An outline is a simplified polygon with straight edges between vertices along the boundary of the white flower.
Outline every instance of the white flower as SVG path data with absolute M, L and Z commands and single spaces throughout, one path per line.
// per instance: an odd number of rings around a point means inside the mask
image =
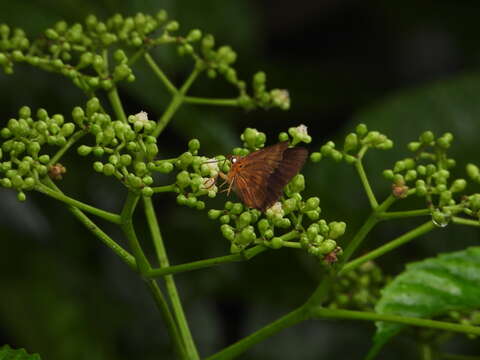
M 298 134 L 302 136 L 308 136 L 307 127 L 306 125 L 303 124 L 299 125 L 299 126 L 295 128 Z
M 281 202 L 277 202 L 274 204 L 269 208 L 266 210 L 267 215 L 274 217 L 281 218 L 284 216 L 284 211 L 282 207 L 282 203 Z
M 149 122 L 148 116 L 147 112 L 143 111 L 141 111 L 135 115 L 136 119 L 136 122 L 139 122 L 143 124 L 144 125 L 148 124 Z
M 270 91 L 270 94 L 272 98 L 272 102 L 279 107 L 284 110 L 288 110 L 290 106 L 290 101 L 289 92 L 285 89 L 274 89 Z

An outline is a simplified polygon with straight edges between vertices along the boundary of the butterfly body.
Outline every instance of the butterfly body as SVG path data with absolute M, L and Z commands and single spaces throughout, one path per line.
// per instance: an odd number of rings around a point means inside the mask
M 308 153 L 306 149 L 301 147 L 291 148 L 288 147 L 288 142 L 281 142 L 276 144 L 256 151 L 246 156 L 230 156 L 231 168 L 227 175 L 222 176 L 229 185 L 228 192 L 233 189 L 243 203 L 249 207 L 257 209 L 263 212 L 277 201 L 281 195 L 283 189 L 293 177 L 298 173 L 305 163 Z

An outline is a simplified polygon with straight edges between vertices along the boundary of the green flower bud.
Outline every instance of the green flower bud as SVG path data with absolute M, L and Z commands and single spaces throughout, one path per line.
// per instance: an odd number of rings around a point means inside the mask
M 467 163 L 466 169 L 467 173 L 471 179 L 477 181 L 477 182 L 480 181 L 480 169 L 475 165 L 471 163 L 469 163 L 468 165 Z
M 224 215 L 220 217 L 219 220 L 222 224 L 228 224 L 230 221 L 230 216 L 228 215 Z
M 197 139 L 193 139 L 189 141 L 188 146 L 190 152 L 193 153 L 194 153 L 199 150 L 200 146 L 200 141 Z
M 153 177 L 147 175 L 142 178 L 142 182 L 146 185 L 148 186 L 152 184 L 153 184 L 154 180 L 153 181 Z
M 149 158 L 154 158 L 157 154 L 159 150 L 158 151 L 158 146 L 154 143 L 150 143 L 152 144 L 146 144 L 146 148 L 147 156 L 151 157 Z
M 388 180 L 392 180 L 394 177 L 394 173 L 391 169 L 387 169 L 383 171 L 383 176 Z
M 240 203 L 234 203 L 230 210 L 232 214 L 240 214 L 243 210 L 243 205 Z
M 250 212 L 247 211 L 242 213 L 241 214 L 238 219 L 238 223 L 239 227 L 244 227 L 248 225 L 252 222 L 252 217 L 250 213 Z
M 34 141 L 28 143 L 27 148 L 27 152 L 31 155 L 35 157 L 36 156 L 37 156 L 41 148 L 41 146 L 38 142 Z
M 351 133 L 346 136 L 344 146 L 344 150 L 345 152 L 349 152 L 357 149 L 358 147 L 358 138 L 357 134 L 353 133 Z
M 188 172 L 186 171 L 182 171 L 178 173 L 176 178 L 177 180 L 177 184 L 182 188 L 189 186 L 191 182 L 190 176 Z
M 192 42 L 200 40 L 202 36 L 202 34 L 201 30 L 197 29 L 192 29 L 188 34 L 186 38 L 187 41 Z
M 12 176 L 11 181 L 14 188 L 21 189 L 23 187 L 24 183 L 23 179 L 20 175 L 16 174 L 17 175 Z
M 340 162 L 343 158 L 343 154 L 341 152 L 334 149 L 332 151 L 330 155 L 333 160 L 337 162 Z
M 176 199 L 178 204 L 181 205 L 186 205 L 188 200 L 186 196 L 183 194 L 179 194 Z
M 422 143 L 418 142 L 410 142 L 407 146 L 410 151 L 415 152 L 419 150 L 422 145 Z
M 238 239 L 240 244 L 245 245 L 249 244 L 250 243 L 256 239 L 256 235 L 254 229 L 254 227 L 249 225 L 250 226 L 246 226 L 240 233 Z
M 279 249 L 283 247 L 284 241 L 279 237 L 275 237 L 270 240 L 270 244 L 269 244 L 272 249 Z
M 405 181 L 412 181 L 416 179 L 417 177 L 417 172 L 414 170 L 408 170 L 405 176 Z
M 223 236 L 228 240 L 231 241 L 233 241 L 235 237 L 235 233 L 233 228 L 230 225 L 226 224 L 222 224 L 220 228 L 221 231 Z
M 318 152 L 314 152 L 310 154 L 310 160 L 313 162 L 319 162 L 321 160 L 322 154 Z
M 222 211 L 220 210 L 211 209 L 208 213 L 208 217 L 213 220 L 217 219 L 218 218 L 219 218 L 222 213 Z
M 368 129 L 366 125 L 362 123 L 358 125 L 357 124 L 356 130 L 355 130 L 357 134 L 361 137 L 365 136 L 368 132 Z
M 100 173 L 101 172 L 103 172 L 103 166 L 104 166 L 102 162 L 97 161 L 93 163 L 93 166 L 94 170 Z
M 330 231 L 328 236 L 332 239 L 336 239 L 344 234 L 346 229 L 346 223 L 344 222 L 332 222 L 328 224 Z
M 291 181 L 289 184 L 289 187 L 292 192 L 300 192 L 304 190 L 305 188 L 305 179 L 303 175 L 301 174 L 297 174 Z
M 103 155 L 105 151 L 102 147 L 98 146 L 96 146 L 95 148 L 94 146 L 93 152 L 92 152 L 94 156 L 100 157 L 103 156 Z
M 142 192 L 141 190 L 143 196 L 147 197 L 151 197 L 154 193 L 153 189 L 151 187 L 147 186 L 145 186 L 142 190 Z
M 177 31 L 179 28 L 179 23 L 176 21 L 170 21 L 167 25 L 166 23 L 165 29 L 166 31 L 171 32 Z
M 327 254 L 333 251 L 334 251 L 337 246 L 336 242 L 335 241 L 331 239 L 326 239 L 328 240 L 323 241 L 318 248 L 320 254 Z
M 19 201 L 24 202 L 26 200 L 26 196 L 24 192 L 19 192 L 17 195 L 18 202 Z
M 94 97 L 87 102 L 86 107 L 87 111 L 87 115 L 90 116 L 99 111 L 100 109 L 100 103 L 98 98 Z
M 291 226 L 291 222 L 290 219 L 286 218 L 274 218 L 274 222 L 275 226 L 282 228 L 288 228 Z
M 452 184 L 450 188 L 450 190 L 452 193 L 459 192 L 463 191 L 466 187 L 467 183 L 466 180 L 462 179 L 456 179 Z
M 77 124 L 81 124 L 83 122 L 85 114 L 82 108 L 77 106 L 73 109 L 72 114 L 73 119 Z
M 447 213 L 443 212 L 438 209 L 436 209 L 432 214 L 432 221 L 435 225 L 439 227 L 443 227 L 447 226 L 451 219 L 451 215 Z
M 265 219 L 261 219 L 257 224 L 257 226 L 260 232 L 260 234 L 264 235 L 265 232 L 271 228 L 271 226 L 268 220 L 264 218 Z
M 319 211 L 315 210 L 311 210 L 304 213 L 307 215 L 310 220 L 314 221 L 318 219 L 320 215 Z
M 170 173 L 173 170 L 174 166 L 170 162 L 166 161 L 160 161 L 155 169 L 156 170 L 161 173 L 165 173 L 164 174 Z
M 103 166 L 103 171 L 102 171 L 104 175 L 109 176 L 113 175 L 115 172 L 115 166 L 113 164 L 109 163 L 108 163 Z
M 0 179 L 0 182 L 1 186 L 5 187 L 6 188 L 11 188 L 12 186 L 11 180 L 7 178 L 2 178 L 4 179 Z
M 311 210 L 315 210 L 319 207 L 320 201 L 321 200 L 317 197 L 312 197 L 308 199 L 305 204 L 305 210 L 309 211 Z
M 279 141 L 281 142 L 288 141 L 289 139 L 288 133 L 284 132 L 281 132 L 278 137 Z
M 421 134 L 419 140 L 424 144 L 425 144 L 429 145 L 435 138 L 433 132 L 429 131 L 425 131 L 425 132 Z
M 315 239 L 318 234 L 319 230 L 319 225 L 316 223 L 312 223 L 307 229 L 307 234 L 308 238 L 312 240 Z
M 73 133 L 75 129 L 75 125 L 72 123 L 67 123 L 63 125 L 61 129 L 61 133 L 64 137 L 68 137 Z
M 192 164 L 193 160 L 193 156 L 190 152 L 186 152 L 179 156 L 178 161 L 179 162 L 178 164 L 182 169 L 186 169 L 188 166 Z

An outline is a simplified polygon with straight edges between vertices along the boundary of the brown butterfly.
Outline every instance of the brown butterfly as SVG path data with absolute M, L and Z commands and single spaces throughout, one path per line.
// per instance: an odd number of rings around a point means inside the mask
M 308 155 L 307 149 L 300 147 L 292 148 L 288 148 L 289 143 L 286 141 L 258 150 L 245 156 L 228 156 L 231 163 L 231 168 L 228 174 L 219 173 L 228 185 L 228 194 L 232 188 L 244 204 L 249 207 L 257 209 L 264 212 L 278 200 L 282 193 L 283 189 L 288 183 L 300 170 L 303 166 Z

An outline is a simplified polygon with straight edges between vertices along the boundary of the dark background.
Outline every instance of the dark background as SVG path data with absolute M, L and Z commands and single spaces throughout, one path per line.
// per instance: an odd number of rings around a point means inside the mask
M 452 153 L 458 163 L 458 176 L 463 176 L 464 163 L 478 159 L 480 77 L 477 72 L 480 56 L 477 1 L 360 1 L 348 0 L 304 1 L 231 1 L 213 0 L 191 1 L 46 1 L 0 2 L 0 21 L 23 28 L 32 37 L 62 18 L 70 23 L 81 21 L 92 11 L 101 19 L 118 12 L 129 16 L 138 11 L 154 14 L 163 7 L 181 24 L 181 34 L 195 28 L 215 35 L 218 45 L 229 44 L 239 53 L 236 67 L 241 78 L 248 79 L 257 69 L 267 72 L 269 88 L 288 88 L 293 102 L 290 112 L 277 110 L 248 112 L 238 109 L 184 106 L 158 141 L 162 156 L 169 157 L 185 151 L 189 139 L 196 136 L 202 143 L 202 152 L 207 155 L 223 153 L 240 144 L 239 135 L 247 125 L 266 132 L 273 144 L 279 131 L 304 123 L 314 138 L 309 150 L 315 151 L 328 139 L 340 139 L 360 121 L 391 136 L 396 145 L 394 151 L 369 153 L 365 165 L 380 200 L 388 194 L 389 184 L 381 176 L 381 170 L 407 155 L 405 145 L 425 130 L 453 132 L 457 140 Z M 37 194 L 28 194 L 27 203 L 17 203 L 14 193 L 0 188 L 0 342 L 41 354 L 43 359 L 167 359 L 171 353 L 170 342 L 156 308 L 140 280 L 72 218 L 63 205 Z M 247 263 L 231 264 L 176 276 L 177 282 L 200 353 L 206 356 L 256 330 L 301 304 L 314 288 L 321 272 L 312 258 L 301 252 L 285 250 L 264 254 Z M 281 359 L 360 358 L 369 348 L 374 328 L 370 323 L 311 321 L 286 330 L 252 349 L 241 359 Z M 217 223 L 208 219 L 206 213 L 176 206 L 174 195 L 157 196 L 156 208 L 172 264 L 228 254 L 229 243 L 221 236 Z M 51 113 L 69 114 L 74 106 L 85 103 L 84 95 L 60 76 L 17 65 L 13 76 L 0 75 L 0 123 L 5 124 L 24 105 L 46 108 Z M 345 220 L 349 227 L 344 239 L 349 240 L 368 213 L 367 200 L 352 167 L 327 161 L 306 165 L 307 195 L 320 195 L 324 217 L 333 220 Z M 478 244 L 478 231 L 450 226 L 425 236 L 378 261 L 388 274 L 398 274 L 408 262 Z M 65 159 L 69 174 L 61 186 L 70 196 L 112 211 L 118 211 L 126 192 L 112 181 L 90 171 L 91 163 L 74 155 Z M 135 70 L 138 81 L 119 90 L 128 114 L 147 111 L 152 119 L 161 114 L 169 100 L 164 90 L 143 65 Z M 423 220 L 399 220 L 382 225 L 371 234 L 365 248 L 375 247 L 412 228 Z M 173 50 L 160 54 L 161 66 L 179 84 L 191 68 L 187 60 L 178 58 Z M 220 81 L 199 80 L 192 89 L 192 95 L 224 97 L 235 96 L 235 92 Z M 413 342 L 405 337 L 391 343 L 381 357 L 385 359 L 411 358 L 417 351 Z M 457 335 L 445 349 L 471 355 L 480 353 L 478 345 Z M 411 199 L 404 207 L 414 209 L 423 205 Z M 105 224 L 115 239 L 121 241 L 121 236 Z

